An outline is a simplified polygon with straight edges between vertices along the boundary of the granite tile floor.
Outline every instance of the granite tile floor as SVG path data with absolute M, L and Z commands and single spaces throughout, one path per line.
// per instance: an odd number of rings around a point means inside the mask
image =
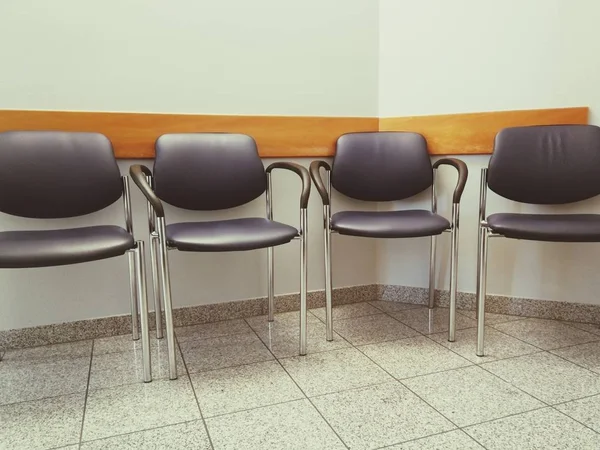
M 0 364 L 0 449 L 85 449 L 208 449 L 462 449 L 600 449 L 600 334 L 595 326 L 503 315 L 489 315 L 487 357 L 475 357 L 475 326 L 473 311 L 458 312 L 457 342 L 447 343 L 447 308 L 430 311 L 421 306 L 378 301 L 339 306 L 334 313 L 336 331 L 333 342 L 325 342 L 324 309 L 309 312 L 309 355 L 298 357 L 298 313 L 280 313 L 270 326 L 264 316 L 177 328 L 179 380 L 169 381 L 165 341 L 152 340 L 153 383 L 141 383 L 141 345 L 124 336 L 26 349 L 6 351 Z

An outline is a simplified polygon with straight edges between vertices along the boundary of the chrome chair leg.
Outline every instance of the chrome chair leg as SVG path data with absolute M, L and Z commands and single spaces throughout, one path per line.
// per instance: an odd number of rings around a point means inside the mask
M 301 280 L 300 293 L 300 332 L 299 355 L 306 355 L 307 351 L 307 250 L 308 246 L 307 231 L 308 225 L 307 214 L 307 210 L 303 208 L 301 211 L 301 226 L 302 228 L 300 254 L 300 276 Z
M 480 251 L 479 255 L 478 280 L 479 280 L 477 294 L 478 313 L 477 322 L 477 347 L 476 352 L 477 356 L 484 356 L 485 321 L 485 301 L 486 293 L 487 271 L 487 263 L 488 241 L 489 235 L 486 227 L 481 227 L 479 238 L 479 247 Z
M 129 273 L 130 281 L 130 295 L 131 311 L 132 333 L 132 340 L 139 340 L 139 325 L 138 318 L 139 314 L 137 300 L 137 291 L 135 270 L 135 250 L 129 250 L 128 253 Z
M 267 250 L 268 288 L 268 321 L 273 323 L 274 319 L 274 311 L 275 307 L 274 298 L 274 247 L 268 247 Z
M 456 325 L 456 306 L 457 284 L 458 254 L 459 221 L 459 205 L 454 202 L 452 216 L 453 221 L 451 233 L 451 250 L 450 273 L 450 294 L 449 317 L 449 329 L 448 342 L 455 342 Z
M 148 313 L 148 306 L 146 284 L 145 253 L 144 241 L 137 241 L 137 247 L 134 252 L 135 256 L 135 276 L 137 284 L 137 291 L 140 313 L 141 336 L 142 342 L 143 382 L 152 382 L 150 346 L 149 336 Z
M 164 304 L 166 333 L 169 367 L 169 378 L 172 380 L 177 379 L 176 352 L 175 336 L 174 329 L 170 280 L 170 274 L 168 262 L 168 253 L 166 242 L 166 229 L 164 217 L 159 217 L 157 220 L 160 245 L 159 244 L 160 273 L 162 292 L 162 297 Z
M 325 285 L 326 307 L 326 341 L 333 341 L 333 328 L 332 305 L 332 276 L 331 247 L 330 213 L 329 205 L 324 205 L 324 253 L 325 275 Z
M 429 298 L 428 305 L 429 309 L 433 309 L 435 302 L 435 274 L 436 252 L 436 246 L 437 236 L 431 236 L 430 247 L 430 257 L 429 280 Z
M 162 311 L 161 300 L 161 296 L 160 292 L 161 290 L 158 265 L 159 264 L 158 257 L 160 241 L 157 234 L 150 234 L 150 248 L 152 272 L 153 288 L 155 308 L 156 332 L 156 339 L 163 339 Z

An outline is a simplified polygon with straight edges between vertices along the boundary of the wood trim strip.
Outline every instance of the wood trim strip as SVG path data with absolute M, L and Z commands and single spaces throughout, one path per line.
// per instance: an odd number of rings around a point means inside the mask
M 124 159 L 154 158 L 154 143 L 159 136 L 166 133 L 189 132 L 238 132 L 253 136 L 257 142 L 261 157 L 317 157 L 332 156 L 335 151 L 335 142 L 340 135 L 354 131 L 377 131 L 379 123 L 378 118 L 281 116 L 252 116 L 129 113 L 57 111 L 0 110 L 0 131 L 13 130 L 54 130 L 98 132 L 106 135 L 112 141 L 116 157 Z
M 494 138 L 498 131 L 507 127 L 537 125 L 568 124 L 588 124 L 589 107 L 568 108 L 508 111 L 423 116 L 380 118 L 380 131 L 414 131 L 422 134 L 427 138 L 430 153 L 438 155 L 483 154 L 492 154 Z
M 13 130 L 42 130 L 95 131 L 107 135 L 112 141 L 117 158 L 127 159 L 150 158 L 154 157 L 154 142 L 160 134 L 182 132 L 237 132 L 251 135 L 256 139 L 261 157 L 310 157 L 314 158 L 334 155 L 336 139 L 343 133 L 365 131 L 412 131 L 421 133 L 427 138 L 431 154 L 488 154 L 492 152 L 494 136 L 500 129 L 511 126 L 588 123 L 589 107 L 490 112 L 461 114 L 386 118 L 348 117 L 264 116 L 208 115 L 95 112 L 12 110 L 0 110 L 0 131 Z

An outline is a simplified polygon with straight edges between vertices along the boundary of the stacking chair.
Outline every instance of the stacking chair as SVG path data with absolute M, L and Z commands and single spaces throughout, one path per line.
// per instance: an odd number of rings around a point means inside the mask
M 461 160 L 446 158 L 440 159 L 432 166 L 425 138 L 421 134 L 406 132 L 362 132 L 346 134 L 338 139 L 332 167 L 324 161 L 314 161 L 310 167 L 310 173 L 323 202 L 326 297 L 326 340 L 333 340 L 331 261 L 331 232 L 343 235 L 373 238 L 410 238 L 431 236 L 429 283 L 429 308 L 434 308 L 436 237 L 443 232 L 451 232 L 449 341 L 455 341 L 455 323 L 459 218 L 459 205 L 468 174 L 467 166 Z M 407 210 L 378 212 L 356 211 L 342 211 L 331 216 L 331 191 L 332 187 L 345 196 L 363 201 L 378 202 L 396 201 L 406 199 L 431 188 L 431 210 Z M 453 166 L 458 172 L 458 181 L 453 195 L 452 222 L 437 214 L 435 183 L 436 168 L 444 164 Z M 327 171 L 327 178 L 324 183 L 320 171 L 321 167 Z
M 476 355 L 484 356 L 485 307 L 488 245 L 488 238 L 493 237 L 552 242 L 600 242 L 600 214 L 547 214 L 497 213 L 486 217 L 487 188 L 502 197 L 516 202 L 540 205 L 555 205 L 572 203 L 592 198 L 600 194 L 600 127 L 588 125 L 556 125 L 507 128 L 499 132 L 495 138 L 494 151 L 487 168 L 482 169 L 480 191 L 478 257 L 477 296 L 477 312 L 478 326 Z
M 124 203 L 126 228 L 114 225 L 99 225 L 75 228 L 32 231 L 0 231 L 0 268 L 29 268 L 66 265 L 100 260 L 128 254 L 129 260 L 133 339 L 139 339 L 138 308 L 139 302 L 142 343 L 143 377 L 145 382 L 151 381 L 151 372 L 143 241 L 134 241 L 128 176 L 121 177 L 110 141 L 102 134 L 47 131 L 12 131 L 0 133 L 0 211 L 11 215 L 34 219 L 54 219 L 81 216 L 102 210 L 123 197 Z
M 248 135 L 220 133 L 163 134 L 155 144 L 156 155 L 153 174 L 145 165 L 131 166 L 130 173 L 134 181 L 148 200 L 153 267 L 158 330 L 162 329 L 160 304 L 164 305 L 170 379 L 177 379 L 174 330 L 167 249 L 187 252 L 218 252 L 241 251 L 267 248 L 268 262 L 268 320 L 273 322 L 274 304 L 274 270 L 273 247 L 287 243 L 296 238 L 300 239 L 300 335 L 299 352 L 306 355 L 307 331 L 307 207 L 310 191 L 310 178 L 307 170 L 300 165 L 288 162 L 275 162 L 264 169 L 255 141 Z M 300 176 L 302 184 L 300 202 L 300 229 L 273 221 L 271 175 L 274 169 L 291 170 Z M 266 193 L 266 218 L 244 218 L 225 220 L 166 224 L 163 202 L 179 208 L 200 211 L 215 211 L 241 206 Z

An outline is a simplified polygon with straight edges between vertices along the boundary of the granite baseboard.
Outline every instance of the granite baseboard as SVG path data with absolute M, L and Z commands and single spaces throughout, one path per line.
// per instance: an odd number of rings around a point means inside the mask
M 486 298 L 486 312 L 558 320 L 587 323 L 600 324 L 600 305 L 595 305 L 554 301 L 513 297 L 488 294 Z M 424 288 L 392 285 L 378 285 L 378 292 L 381 300 L 428 305 L 428 289 Z M 457 308 L 465 310 L 476 310 L 476 298 L 475 293 L 457 292 Z M 436 306 L 448 307 L 449 303 L 449 290 L 436 290 Z
M 0 331 L 0 350 L 46 345 L 127 334 L 131 332 L 131 323 L 130 314 L 111 317 L 32 327 L 28 328 Z M 176 327 L 248 317 L 267 314 L 268 305 L 266 297 L 231 302 L 178 308 L 173 311 L 174 323 Z M 338 288 L 333 291 L 333 304 L 337 305 L 374 300 L 378 300 L 378 285 L 364 285 L 358 286 Z M 285 312 L 299 310 L 300 294 L 276 295 L 275 304 L 276 312 Z M 307 295 L 308 308 L 317 308 L 325 305 L 325 291 L 312 291 Z M 151 312 L 149 320 L 150 329 L 155 330 L 155 315 Z

